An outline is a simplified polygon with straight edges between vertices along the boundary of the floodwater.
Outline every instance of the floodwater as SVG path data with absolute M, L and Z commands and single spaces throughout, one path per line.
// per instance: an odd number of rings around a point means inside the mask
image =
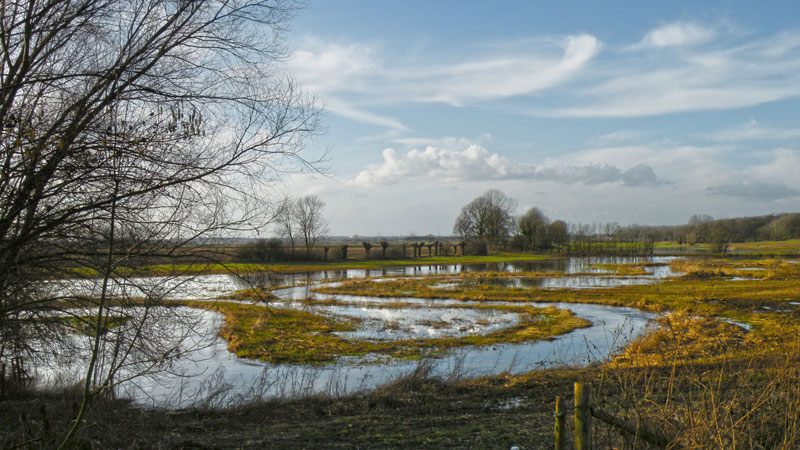
M 245 279 L 228 275 L 211 275 L 167 279 L 151 278 L 133 279 L 111 288 L 112 294 L 133 296 L 156 293 L 163 298 L 212 300 L 252 285 L 302 285 L 272 291 L 279 299 L 273 306 L 299 308 L 322 314 L 360 319 L 358 330 L 341 334 L 347 338 L 382 340 L 449 337 L 489 333 L 519 323 L 519 314 L 510 311 L 468 308 L 477 303 L 452 299 L 388 298 L 314 293 L 312 289 L 323 284 L 336 285 L 331 280 L 368 277 L 417 276 L 487 271 L 518 272 L 560 272 L 583 275 L 568 277 L 544 277 L 534 280 L 542 284 L 525 285 L 527 278 L 510 278 L 521 287 L 552 288 L 556 287 L 585 288 L 656 282 L 673 274 L 668 267 L 669 258 L 570 258 L 561 260 L 469 265 L 454 264 L 363 270 L 322 271 L 303 274 L 257 274 Z M 185 347 L 186 353 L 172 362 L 168 371 L 157 375 L 140 377 L 120 385 L 117 393 L 132 398 L 143 406 L 182 407 L 203 402 L 223 406 L 255 398 L 300 396 L 314 394 L 341 395 L 375 388 L 418 369 L 419 362 L 394 361 L 372 355 L 358 358 L 341 358 L 334 363 L 317 367 L 283 364 L 277 365 L 239 358 L 227 351 L 227 343 L 216 334 L 222 323 L 222 315 L 213 312 L 179 308 L 181 312 L 193 311 L 192 335 Z M 583 304 L 530 302 L 513 304 L 540 307 L 553 306 L 568 310 L 592 323 L 590 327 L 578 329 L 549 341 L 459 348 L 427 363 L 432 374 L 444 377 L 468 378 L 505 372 L 516 373 L 560 365 L 579 365 L 603 360 L 643 332 L 654 315 L 630 308 Z M 645 267 L 651 274 L 632 277 L 605 276 L 597 264 L 629 263 L 654 262 L 668 265 Z M 64 293 L 97 294 L 99 288 L 94 280 L 52 282 L 52 289 Z M 58 370 L 42 369 L 47 378 L 64 380 L 79 376 L 82 357 L 69 364 L 61 363 Z M 336 305 L 319 305 L 298 301 L 307 298 L 319 300 L 337 299 Z M 387 302 L 409 303 L 410 307 L 388 308 L 381 305 Z

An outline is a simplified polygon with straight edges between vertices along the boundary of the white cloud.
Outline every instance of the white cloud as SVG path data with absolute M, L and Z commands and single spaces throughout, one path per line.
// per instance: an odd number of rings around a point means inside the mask
M 760 140 L 783 140 L 796 139 L 800 138 L 800 128 L 772 128 L 762 127 L 755 119 L 751 119 L 748 123 L 726 129 L 710 135 L 710 138 L 717 141 L 737 141 Z
M 491 139 L 491 134 L 485 133 L 474 138 L 455 137 L 451 136 L 440 138 L 425 138 L 415 137 L 397 138 L 391 139 L 391 142 L 410 147 L 426 147 L 430 146 L 448 148 L 465 148 L 473 144 L 486 145 Z
M 471 101 L 499 99 L 528 94 L 560 84 L 574 76 L 600 51 L 601 44 L 594 36 L 583 34 L 560 38 L 546 38 L 528 42 L 523 46 L 516 45 L 504 51 L 472 55 L 447 62 L 406 61 L 392 65 L 379 61 L 375 47 L 359 44 L 324 44 L 316 39 L 307 39 L 303 47 L 294 52 L 286 68 L 307 88 L 320 93 L 323 97 L 334 96 L 341 100 L 347 94 L 348 100 L 366 104 L 404 102 L 443 102 L 455 105 L 463 105 Z
M 659 27 L 648 32 L 638 44 L 634 48 L 661 48 L 679 46 L 688 46 L 703 43 L 712 39 L 715 35 L 714 30 L 706 28 L 698 24 L 690 22 L 674 22 Z
M 639 139 L 647 135 L 647 132 L 636 130 L 622 130 L 593 137 L 586 142 L 586 145 L 590 147 L 598 147 L 621 143 Z
M 749 168 L 748 171 L 751 172 L 760 179 L 770 180 L 772 182 L 781 182 L 789 184 L 794 184 L 798 182 L 798 171 L 800 171 L 800 150 L 785 148 L 779 148 L 768 152 L 769 160 Z
M 375 49 L 364 45 L 354 44 L 323 43 L 314 39 L 307 39 L 304 48 L 293 51 L 287 63 L 287 68 L 301 83 L 306 88 L 324 94 L 348 90 L 355 91 L 362 89 L 362 78 L 371 73 L 377 66 L 375 59 Z
M 520 163 L 510 158 L 488 151 L 485 147 L 473 143 L 462 149 L 451 149 L 429 146 L 422 150 L 414 149 L 400 155 L 395 149 L 388 148 L 383 151 L 381 163 L 360 172 L 351 183 L 363 186 L 383 185 L 422 179 L 442 179 L 448 181 L 482 181 L 497 180 L 552 181 L 565 184 L 582 184 L 593 185 L 607 183 L 621 183 L 626 186 L 653 186 L 664 184 L 665 180 L 659 179 L 650 165 L 640 164 L 626 170 L 605 163 L 577 165 L 564 163 L 537 166 Z
M 386 127 L 401 131 L 411 131 L 408 127 L 399 120 L 394 118 L 377 114 L 355 107 L 349 103 L 338 99 L 329 97 L 326 103 L 326 109 L 341 116 L 364 123 Z
M 595 79 L 584 80 L 585 84 L 571 93 L 577 100 L 574 105 L 532 111 L 532 115 L 563 117 L 638 117 L 690 111 L 734 109 L 800 96 L 800 33 L 782 33 L 779 38 L 771 37 L 740 44 L 715 43 L 701 48 L 688 48 L 679 53 L 666 51 L 657 48 L 645 54 L 636 53 L 622 60 L 597 61 L 594 65 Z
M 582 69 L 600 50 L 601 44 L 594 36 L 584 34 L 575 36 L 569 36 L 559 41 L 548 40 L 536 43 L 536 47 L 531 49 L 520 49 L 517 53 L 476 58 L 472 60 L 458 62 L 454 64 L 429 67 L 415 67 L 398 71 L 399 89 L 401 96 L 424 102 L 443 102 L 460 106 L 471 101 L 499 99 L 528 94 L 555 86 L 571 78 Z

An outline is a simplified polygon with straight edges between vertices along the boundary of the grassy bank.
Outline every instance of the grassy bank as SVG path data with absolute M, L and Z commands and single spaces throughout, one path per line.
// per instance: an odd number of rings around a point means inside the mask
M 136 276 L 164 276 L 210 274 L 237 274 L 259 272 L 292 273 L 301 273 L 328 270 L 336 270 L 359 269 L 365 270 L 395 267 L 442 265 L 451 264 L 480 264 L 510 262 L 533 261 L 548 259 L 554 256 L 549 254 L 517 253 L 499 253 L 485 256 L 452 256 L 388 259 L 358 259 L 319 261 L 297 261 L 282 263 L 259 264 L 253 263 L 223 263 L 165 264 L 144 266 L 135 268 L 117 268 L 117 275 Z M 99 275 L 96 270 L 88 268 L 75 268 L 69 270 L 77 276 L 92 277 Z

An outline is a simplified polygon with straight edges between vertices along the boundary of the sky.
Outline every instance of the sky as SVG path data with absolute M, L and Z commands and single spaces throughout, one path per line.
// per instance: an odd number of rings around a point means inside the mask
M 694 213 L 720 218 L 800 211 L 800 2 L 668 1 L 608 2 L 310 0 L 294 19 L 287 37 L 290 54 L 285 66 L 301 87 L 316 96 L 324 109 L 324 127 L 307 149 L 311 156 L 326 152 L 325 175 L 296 174 L 286 177 L 286 188 L 294 196 L 317 195 L 326 203 L 325 212 L 332 235 L 369 235 L 450 234 L 460 209 L 488 189 L 496 188 L 518 201 L 517 215 L 536 206 L 552 220 L 561 219 L 573 223 L 610 222 L 653 225 L 686 223 Z

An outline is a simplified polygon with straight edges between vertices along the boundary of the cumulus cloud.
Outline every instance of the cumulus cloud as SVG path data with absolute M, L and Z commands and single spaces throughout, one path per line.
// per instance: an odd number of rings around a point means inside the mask
M 705 192 L 709 195 L 735 197 L 753 201 L 771 201 L 800 196 L 800 190 L 791 188 L 782 183 L 776 184 L 749 180 L 744 182 L 712 186 L 707 188 Z
M 674 22 L 659 27 L 648 32 L 643 38 L 635 47 L 638 48 L 659 48 L 694 45 L 706 42 L 712 39 L 715 34 L 714 30 L 707 28 L 695 23 L 689 22 Z
M 621 173 L 621 177 L 624 185 L 629 186 L 655 186 L 663 184 L 666 184 L 666 181 L 659 179 L 650 165 L 643 164 L 639 164 Z
M 399 153 L 393 149 L 385 149 L 382 154 L 383 162 L 360 172 L 352 182 L 357 185 L 370 186 L 382 184 L 390 184 L 413 179 L 441 179 L 452 181 L 526 180 L 533 181 L 552 181 L 567 184 L 584 184 L 589 185 L 618 182 L 628 187 L 643 186 L 653 186 L 664 184 L 665 180 L 659 179 L 650 165 L 640 164 L 626 170 L 607 164 L 591 164 L 581 165 L 557 164 L 547 166 L 522 164 L 512 159 L 489 151 L 483 145 L 471 144 L 463 149 L 450 149 L 428 146 L 423 150 L 414 149 L 404 153 Z

